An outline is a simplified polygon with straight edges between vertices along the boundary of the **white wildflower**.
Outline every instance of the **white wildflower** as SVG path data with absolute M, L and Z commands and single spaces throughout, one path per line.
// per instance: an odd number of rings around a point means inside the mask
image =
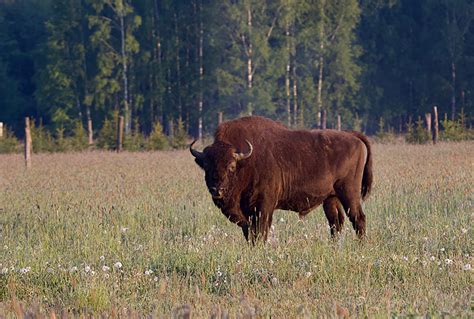
M 276 277 L 272 277 L 271 282 L 273 285 L 277 285 L 278 283 L 278 279 Z
M 78 270 L 77 266 L 73 266 L 72 268 L 71 266 L 70 272 L 73 273 L 71 272 L 76 272 Z
M 19 269 L 19 271 L 21 274 L 25 274 L 29 272 L 31 269 L 31 267 L 27 267 Z
M 468 271 L 472 269 L 471 264 L 466 264 L 463 266 L 463 270 Z
M 122 268 L 122 263 L 121 262 L 117 262 L 114 264 L 114 268 L 118 269 Z
M 111 276 L 107 273 L 105 274 L 104 275 L 105 278 L 109 278 Z
M 310 272 L 306 272 L 305 275 L 306 278 L 308 278 L 313 274 Z
M 126 233 L 129 229 L 130 228 L 126 227 L 121 226 L 120 230 L 122 233 Z
M 222 273 L 219 269 L 216 273 L 217 276 L 220 277 L 222 276 Z
M 100 256 L 100 261 L 103 261 L 101 262 L 105 261 L 105 256 L 101 255 L 103 256 Z
M 6 266 L 5 269 L 4 267 L 1 271 L 1 274 L 7 274 L 9 270 Z
M 282 218 L 280 218 L 281 219 L 279 220 L 282 224 L 285 220 Z
M 402 256 L 404 257 L 402 259 L 406 262 L 410 261 L 408 260 L 410 259 L 406 256 Z
M 153 272 L 153 270 L 149 269 L 151 270 L 146 270 L 145 272 L 145 276 L 146 274 L 147 276 L 152 274 Z
M 85 265 L 84 270 L 87 274 L 88 273 L 91 271 L 91 267 L 89 265 Z
M 431 261 L 434 261 L 435 259 L 434 255 L 433 257 L 432 255 L 430 258 Z
M 446 265 L 449 265 L 453 263 L 453 260 L 446 258 L 445 261 Z
M 462 234 L 466 234 L 468 230 L 466 228 L 462 228 L 461 231 Z
M 445 248 L 441 248 L 440 251 L 443 252 L 445 251 Z
M 105 265 L 102 267 L 102 269 L 105 273 L 106 272 L 110 270 L 110 267 Z
M 158 282 L 159 279 L 156 275 L 153 280 L 156 282 Z
M 54 271 L 54 269 L 50 267 L 48 267 L 47 270 L 48 273 L 53 273 Z

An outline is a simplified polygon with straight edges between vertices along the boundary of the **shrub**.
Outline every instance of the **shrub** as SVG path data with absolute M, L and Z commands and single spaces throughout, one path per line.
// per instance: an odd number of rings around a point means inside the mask
M 405 140 L 407 143 L 414 144 L 424 144 L 428 143 L 431 139 L 431 137 L 428 131 L 423 126 L 423 122 L 420 117 L 416 123 L 416 127 L 414 127 L 413 123 L 409 122 L 407 125 L 408 130 L 406 135 L 405 136 Z
M 50 151 L 59 152 L 65 152 L 70 150 L 71 149 L 70 144 L 67 138 L 65 138 L 64 133 L 64 127 L 60 127 L 56 129 L 56 134 L 54 142 L 54 146 L 52 150 Z
M 145 145 L 145 139 L 143 135 L 140 131 L 138 120 L 134 120 L 134 126 L 132 131 L 131 134 L 129 134 L 125 135 L 123 148 L 129 151 L 141 151 L 144 149 Z
M 5 127 L 3 137 L 0 138 L 0 153 L 4 154 L 9 153 L 15 153 L 20 151 L 20 143 L 16 137 Z
M 472 139 L 474 138 L 474 134 L 468 130 L 463 127 L 461 120 L 456 121 L 448 120 L 447 119 L 440 122 L 442 123 L 443 130 L 440 134 L 440 139 L 447 141 L 458 141 Z
M 176 128 L 173 133 L 171 143 L 173 147 L 174 148 L 181 149 L 186 148 L 187 144 L 187 134 L 185 129 L 184 124 L 181 118 L 179 118 L 177 122 Z
M 146 142 L 146 149 L 149 150 L 163 150 L 168 148 L 169 147 L 169 143 L 167 137 L 164 135 L 162 125 L 158 122 L 156 122 L 153 127 L 153 129 L 148 138 Z
M 30 129 L 32 141 L 32 148 L 34 153 L 49 152 L 53 152 L 55 148 L 55 143 L 51 134 L 42 124 L 36 127 L 34 119 L 32 120 Z
M 389 130 L 390 131 L 386 132 L 384 127 L 385 125 L 383 118 L 381 117 L 378 124 L 379 128 L 375 135 L 375 140 L 380 143 L 391 143 L 395 141 L 396 139 L 395 132 L 394 134 L 393 129 L 389 129 Z
M 97 140 L 97 147 L 104 149 L 111 150 L 115 149 L 116 145 L 116 134 L 118 119 L 118 113 L 115 111 L 111 119 L 106 118 L 103 123 L 101 130 L 99 132 Z
M 75 121 L 72 133 L 72 135 L 69 139 L 70 146 L 73 151 L 81 151 L 87 148 L 88 146 L 88 138 L 87 133 L 82 124 L 81 121 L 77 120 L 79 121 Z

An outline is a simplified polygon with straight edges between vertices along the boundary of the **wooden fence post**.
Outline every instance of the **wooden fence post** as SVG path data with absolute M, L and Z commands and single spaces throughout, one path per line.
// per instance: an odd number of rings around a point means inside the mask
M 427 131 L 429 135 L 432 135 L 431 124 L 431 113 L 426 113 L 425 116 L 426 125 Z
M 30 168 L 31 166 L 31 160 L 32 146 L 32 142 L 30 126 L 30 122 L 29 117 L 25 117 L 25 144 L 24 155 L 26 168 Z
M 218 112 L 218 127 L 221 123 L 222 125 L 223 119 L 223 112 Z
M 326 129 L 326 111 L 324 110 L 322 110 L 321 117 L 321 129 Z
M 124 120 L 124 118 L 123 116 L 119 116 L 119 121 L 117 127 L 117 138 L 116 149 L 117 153 L 121 152 L 122 151 L 123 141 Z
M 321 111 L 318 111 L 317 116 L 317 128 L 320 129 L 321 129 Z
M 437 106 L 435 106 L 433 107 L 434 121 L 434 129 L 432 137 L 433 141 L 433 144 L 436 144 L 438 139 L 439 134 L 439 130 L 438 117 Z
M 89 118 L 87 122 L 88 132 L 88 144 L 91 145 L 94 143 L 93 138 L 93 134 L 92 119 Z
M 4 137 L 3 136 L 3 122 L 0 122 L 0 138 Z
M 337 116 L 337 130 L 341 131 L 341 116 L 339 113 Z

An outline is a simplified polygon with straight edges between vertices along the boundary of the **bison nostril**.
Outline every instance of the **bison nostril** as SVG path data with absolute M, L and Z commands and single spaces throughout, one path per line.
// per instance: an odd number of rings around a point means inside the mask
M 210 187 L 209 189 L 211 193 L 216 193 L 217 192 L 217 188 L 215 187 Z

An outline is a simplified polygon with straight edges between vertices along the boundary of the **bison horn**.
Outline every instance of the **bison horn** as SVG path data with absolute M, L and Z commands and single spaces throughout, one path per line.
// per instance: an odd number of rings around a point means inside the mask
M 200 152 L 192 148 L 195 143 L 197 140 L 197 139 L 195 140 L 191 143 L 189 149 L 190 147 L 190 151 L 193 156 L 198 159 L 202 159 L 204 156 L 203 152 Z
M 247 140 L 246 141 L 249 147 L 249 151 L 246 153 L 234 153 L 234 158 L 238 161 L 246 159 L 250 157 L 253 151 L 253 147 L 251 143 Z

